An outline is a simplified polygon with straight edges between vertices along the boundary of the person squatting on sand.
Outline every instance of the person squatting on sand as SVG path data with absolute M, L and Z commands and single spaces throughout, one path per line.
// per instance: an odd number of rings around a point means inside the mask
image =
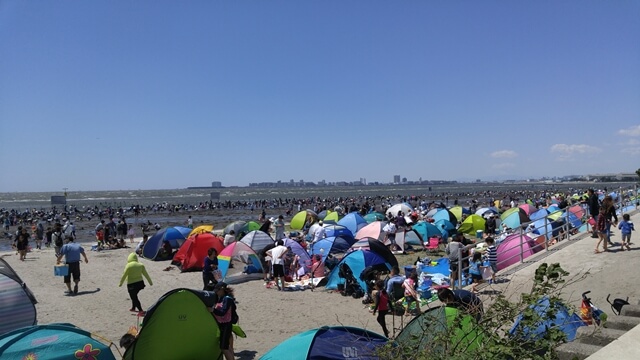
M 207 254 L 207 255 L 204 259 L 203 274 L 202 272 L 203 282 L 203 290 L 211 290 L 216 284 L 219 278 L 219 276 L 216 280 L 216 272 L 219 272 L 218 267 L 218 260 L 217 258 L 218 254 L 216 248 L 209 248 Z
M 138 297 L 138 293 L 146 287 L 143 279 L 143 275 L 152 287 L 153 283 L 144 265 L 138 261 L 137 253 L 130 253 L 127 260 L 127 264 L 124 269 L 123 275 L 118 286 L 121 287 L 126 279 L 127 281 L 127 288 L 132 304 L 130 311 L 136 311 L 142 312 L 144 311 L 141 305 L 141 303 Z
M 211 310 L 220 328 L 220 347 L 226 360 L 234 360 L 234 355 L 232 329 L 233 324 L 237 324 L 238 320 L 238 316 L 236 310 L 236 306 L 233 288 L 228 287 L 226 283 L 222 282 L 218 282 L 214 287 L 214 291 L 217 297 L 216 303 Z
M 68 266 L 68 274 L 64 278 L 64 282 L 68 289 L 67 293 L 69 294 L 73 293 L 74 295 L 78 293 L 78 284 L 80 280 L 80 266 L 81 256 L 84 257 L 85 263 L 88 263 L 88 259 L 83 248 L 79 244 L 75 243 L 73 237 L 69 237 L 66 244 L 61 247 L 60 252 L 57 258 L 57 264 L 61 264 L 61 259 L 65 256 L 65 262 Z M 75 284 L 72 292 L 70 283 L 72 275 Z

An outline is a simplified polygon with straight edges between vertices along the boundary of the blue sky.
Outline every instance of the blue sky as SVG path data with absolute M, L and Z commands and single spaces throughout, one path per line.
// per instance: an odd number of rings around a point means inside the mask
M 458 180 L 535 177 L 635 171 L 640 165 L 640 2 L 634 1 L 193 1 L 6 1 L 0 1 L 0 160 L 4 166 L 0 191 L 34 191 L 184 188 L 220 181 L 226 186 L 265 181 L 348 181 L 359 180 L 390 182 L 395 173 L 410 179 Z

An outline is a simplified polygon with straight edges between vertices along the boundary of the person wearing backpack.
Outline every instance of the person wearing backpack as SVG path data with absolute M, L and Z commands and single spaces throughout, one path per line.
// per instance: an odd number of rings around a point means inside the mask
M 63 236 L 62 227 L 60 223 L 56 223 L 54 227 L 53 233 L 52 236 L 52 241 L 54 245 L 55 253 L 56 257 L 60 255 L 60 251 L 64 243 L 63 240 Z
M 372 312 L 374 316 L 378 313 L 377 320 L 381 327 L 384 333 L 385 337 L 389 338 L 389 333 L 386 325 L 386 321 L 385 317 L 389 311 L 390 307 L 390 303 L 389 296 L 385 288 L 384 280 L 380 280 L 375 283 L 375 290 L 372 297 L 374 299 L 374 303 Z
M 236 311 L 236 307 L 233 289 L 227 286 L 227 284 L 221 281 L 216 284 L 214 288 L 214 291 L 217 297 L 216 303 L 212 309 L 212 312 L 220 329 L 220 347 L 224 356 L 225 360 L 234 360 L 234 356 L 232 332 L 233 324 L 237 324 L 239 319 Z

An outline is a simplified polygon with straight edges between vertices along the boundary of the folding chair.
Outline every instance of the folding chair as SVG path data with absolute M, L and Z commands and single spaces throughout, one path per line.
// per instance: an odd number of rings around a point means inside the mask
M 389 294 L 391 302 L 392 321 L 393 333 L 394 338 L 396 334 L 396 330 L 401 331 L 404 326 L 404 308 L 401 304 L 397 303 L 404 298 L 404 289 L 401 283 L 395 282 L 397 283 L 393 283 L 392 290 L 392 294 Z M 395 318 L 398 314 L 399 310 L 398 309 L 402 310 L 399 315 L 401 320 L 399 329 L 395 327 Z
M 434 237 L 430 237 L 424 247 L 425 251 L 433 252 L 437 252 L 439 249 L 440 242 L 440 238 L 439 238 L 435 236 Z

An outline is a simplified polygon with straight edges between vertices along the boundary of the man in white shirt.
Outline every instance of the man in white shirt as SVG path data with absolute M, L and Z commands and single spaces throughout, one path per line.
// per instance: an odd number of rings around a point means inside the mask
M 223 243 L 224 247 L 226 247 L 232 243 L 236 241 L 235 236 L 235 232 L 236 231 L 232 230 L 227 234 L 225 235 Z
M 267 255 L 272 258 L 273 274 L 277 286 L 279 291 L 283 290 L 285 286 L 284 259 L 288 250 L 288 248 L 284 246 L 284 241 L 279 239 L 276 243 L 276 247 L 272 249 L 267 251 Z
M 313 243 L 325 238 L 325 228 L 323 227 L 323 223 L 321 220 L 318 224 L 319 226 L 315 229 L 314 234 Z

